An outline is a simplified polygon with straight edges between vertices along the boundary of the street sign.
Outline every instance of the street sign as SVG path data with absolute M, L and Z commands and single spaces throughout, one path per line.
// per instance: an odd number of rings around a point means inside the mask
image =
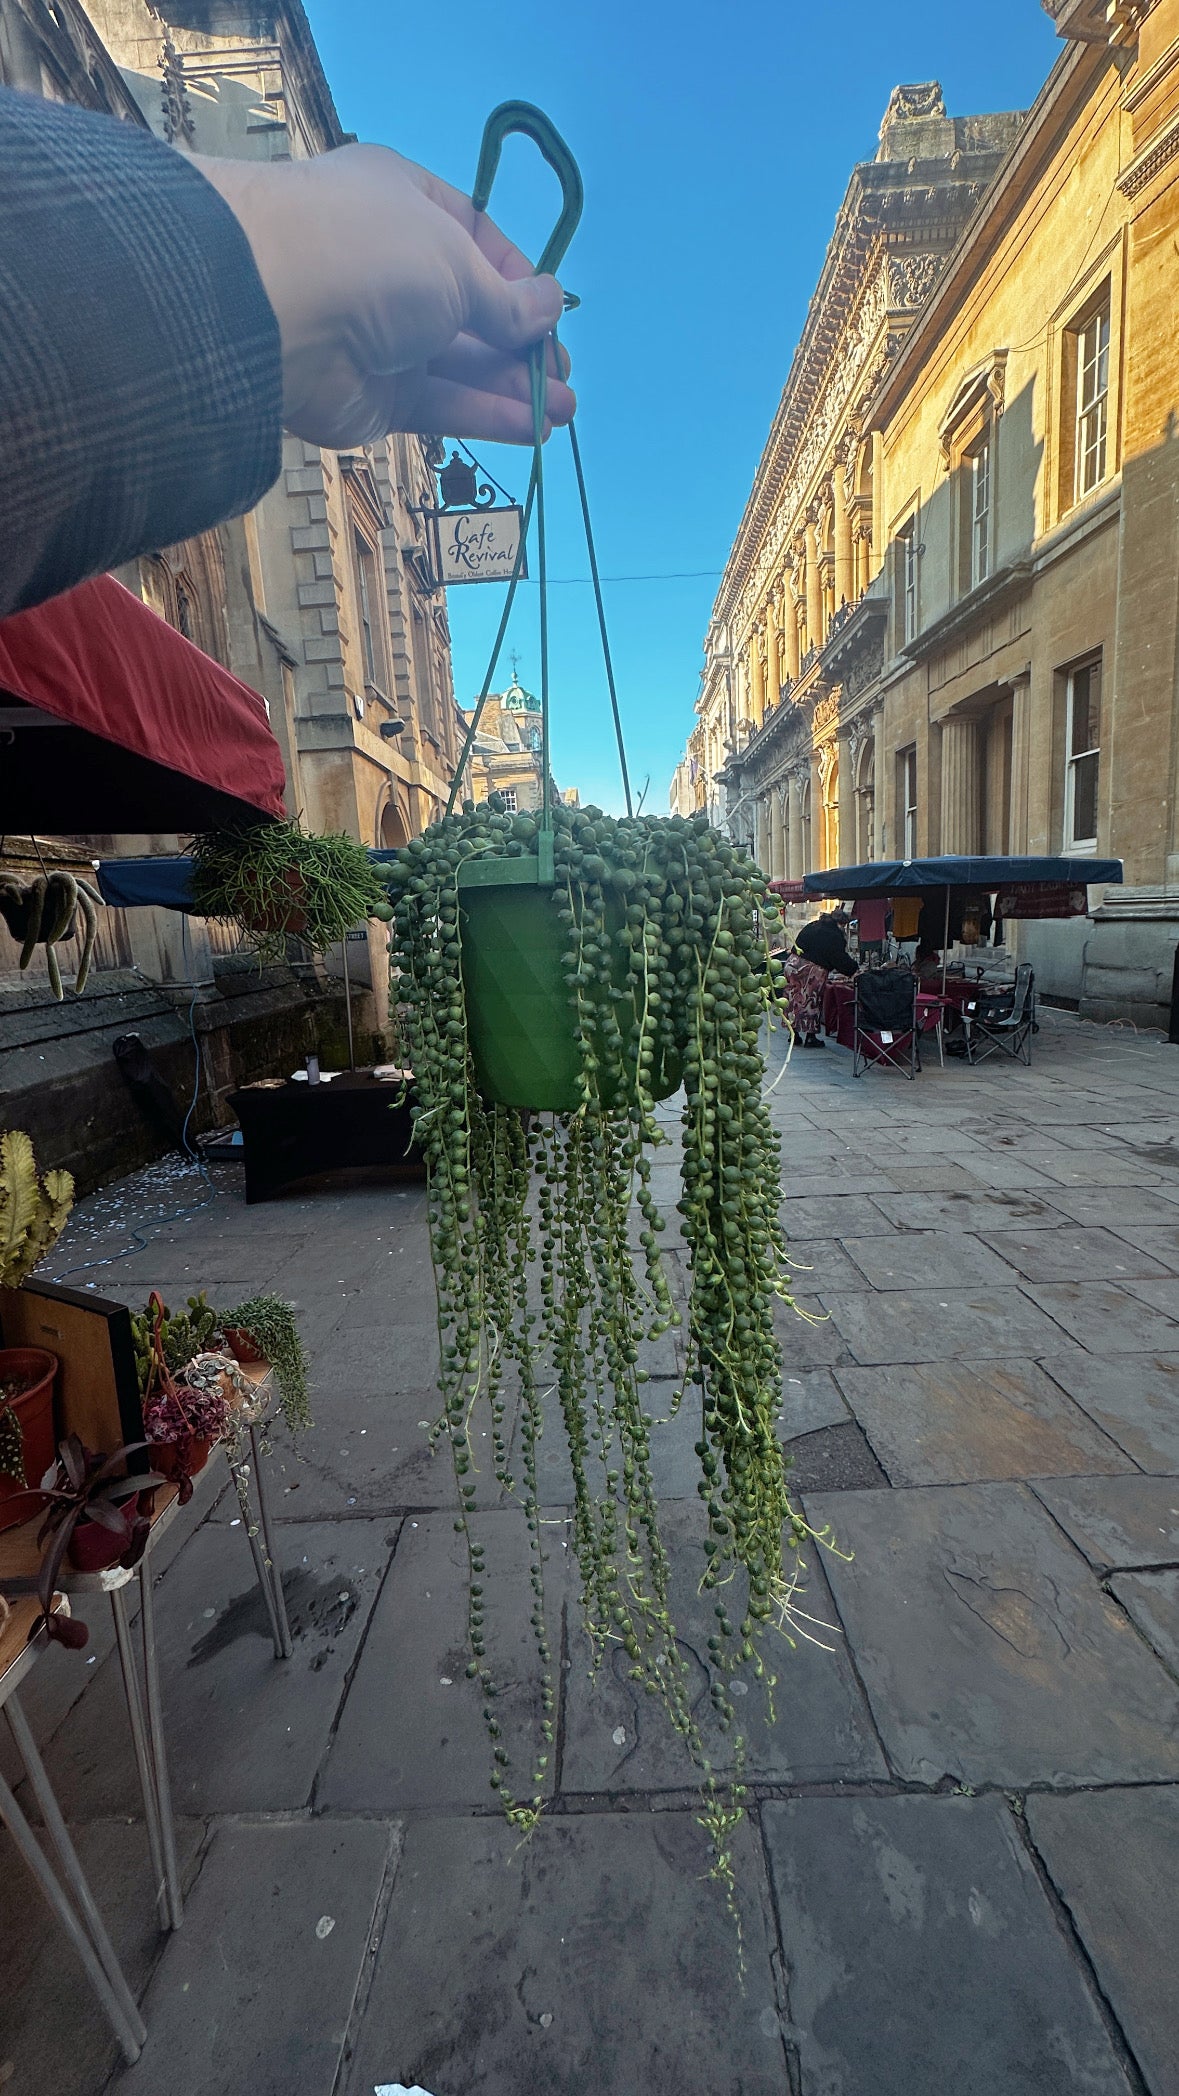
M 518 504 L 503 508 L 447 510 L 433 513 L 436 555 L 435 570 L 437 583 L 449 587 L 460 583 L 510 581 L 519 550 L 523 526 L 523 510 Z M 526 554 L 520 572 L 527 576 Z

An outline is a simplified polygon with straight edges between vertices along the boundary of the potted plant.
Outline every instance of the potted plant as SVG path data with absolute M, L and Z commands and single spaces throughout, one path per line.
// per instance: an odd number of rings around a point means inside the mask
M 53 1399 L 58 1363 L 53 1355 L 37 1348 L 0 1348 L 0 1530 L 34 1517 L 39 1502 L 28 1494 L 29 1479 L 39 1479 L 52 1462 L 54 1446 Z M 65 1226 L 73 1203 L 74 1181 L 67 1171 L 51 1171 L 39 1178 L 32 1142 L 24 1131 L 8 1130 L 0 1138 L 0 1288 L 17 1288 L 51 1248 Z
M 127 1458 L 140 1452 L 146 1443 L 127 1444 L 106 1456 L 88 1450 L 75 1434 L 60 1443 L 57 1460 L 41 1480 L 47 1509 L 38 1537 L 43 1553 L 37 1577 L 37 1592 L 49 1638 L 78 1649 L 88 1641 L 87 1625 L 53 1610 L 53 1597 L 65 1555 L 80 1571 L 97 1572 L 117 1563 L 130 1568 L 141 1558 L 150 1531 L 151 1492 L 163 1481 L 157 1472 L 130 1474 L 125 1469 Z
M 285 959 L 287 936 L 298 936 L 317 952 L 326 951 L 368 916 L 390 917 L 391 911 L 365 848 L 345 834 L 308 834 L 296 821 L 261 821 L 202 834 L 193 841 L 193 908 L 200 915 L 235 923 L 251 936 L 261 959 Z
M 585 1619 L 596 1660 L 621 1645 L 632 1678 L 660 1699 L 706 1778 L 704 1821 L 714 1841 L 716 1871 L 732 1885 L 728 1849 L 735 1811 L 708 1768 L 685 1661 L 676 1640 L 651 1462 L 652 1428 L 641 1346 L 679 1323 L 659 1245 L 666 1225 L 652 1188 L 652 1160 L 665 1138 L 654 1109 L 683 1076 L 679 1218 L 691 1270 L 681 1399 L 697 1410 L 701 1497 L 708 1517 L 699 1577 L 716 1613 L 706 1655 L 713 1704 L 724 1727 L 733 1723 L 732 1677 L 745 1669 L 772 1688 L 767 1633 L 792 1627 L 808 1525 L 791 1504 L 778 1428 L 783 1364 L 772 1317 L 775 1296 L 791 1301 L 780 1209 L 779 1144 L 764 1099 L 760 1030 L 777 1003 L 764 929 L 765 877 L 702 817 L 612 819 L 593 809 L 509 816 L 493 803 L 445 819 L 407 846 L 395 864 L 395 994 L 407 1011 L 418 1104 L 416 1133 L 429 1161 L 431 1238 L 440 1314 L 443 1409 L 434 1431 L 451 1443 L 470 1572 L 470 1674 L 480 1681 L 496 1759 L 491 1779 L 515 1823 L 529 1827 L 540 1810 L 555 1698 L 544 1620 L 544 1572 L 536 1452 L 547 1418 L 541 1392 L 552 1379 L 575 1478 L 573 1529 Z M 497 1478 L 522 1498 L 527 1515 L 545 1720 L 530 1784 L 517 1788 L 500 1737 L 483 1629 L 483 1547 L 467 1524 L 479 1446 L 492 1447 Z M 513 1369 L 523 1404 L 521 1475 L 509 1464 L 503 1377 Z
M 39 1477 L 52 1465 L 54 1445 L 53 1396 L 59 1364 L 56 1355 L 38 1348 L 13 1348 L 0 1351 L 0 1531 L 34 1517 L 42 1503 L 29 1493 L 29 1477 Z
M 189 1300 L 188 1313 L 172 1319 L 157 1291 L 151 1292 L 146 1317 L 135 1320 L 145 1435 L 159 1474 L 177 1483 L 182 1504 L 192 1496 L 193 1480 L 204 1468 L 214 1444 L 225 1436 L 229 1425 L 229 1407 L 221 1385 L 190 1371 L 187 1350 L 198 1333 L 211 1338 L 216 1329 L 216 1316 L 201 1296 Z M 194 1353 L 203 1356 L 206 1350 L 198 1343 Z M 185 1358 L 175 1367 L 178 1354 Z
M 259 1294 L 222 1313 L 225 1343 L 236 1360 L 245 1364 L 267 1361 L 272 1370 L 283 1416 L 291 1433 L 298 1434 L 312 1425 L 308 1389 L 308 1358 L 296 1324 L 293 1306 L 275 1295 Z

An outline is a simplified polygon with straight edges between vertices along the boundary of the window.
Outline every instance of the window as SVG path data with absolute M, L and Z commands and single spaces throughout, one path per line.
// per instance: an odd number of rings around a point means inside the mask
M 382 684 L 382 660 L 376 623 L 378 598 L 375 556 L 369 543 L 360 532 L 355 532 L 357 582 L 364 674 L 366 684 L 379 689 Z
M 917 520 L 913 516 L 897 534 L 897 622 L 902 646 L 915 638 L 917 628 L 917 557 L 916 528 Z
M 1074 337 L 1076 361 L 1075 499 L 1079 500 L 1094 489 L 1106 476 L 1107 454 L 1110 328 L 1109 302 L 1104 302 L 1077 331 Z
M 1066 686 L 1066 763 L 1064 841 L 1066 850 L 1096 849 L 1097 839 L 1097 805 L 1100 737 L 1101 660 L 1099 656 L 1069 671 Z
M 967 475 L 966 486 L 969 502 L 969 542 L 966 569 L 965 588 L 973 588 L 986 579 L 990 571 L 991 459 L 990 433 L 979 440 L 965 462 Z
M 917 751 L 914 745 L 898 753 L 898 796 L 901 821 L 902 855 L 906 860 L 917 856 Z
M 517 789 L 513 787 L 507 787 L 499 789 L 505 812 L 512 814 L 518 813 L 518 800 Z

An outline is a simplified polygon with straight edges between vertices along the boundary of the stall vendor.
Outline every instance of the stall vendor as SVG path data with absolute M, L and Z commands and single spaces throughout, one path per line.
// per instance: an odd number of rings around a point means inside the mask
M 844 928 L 850 920 L 850 912 L 842 909 L 807 923 L 799 932 L 794 949 L 783 961 L 783 993 L 792 1029 L 804 1048 L 812 1049 L 824 1046 L 821 1036 L 823 994 L 829 974 L 836 973 L 853 976 L 857 965 L 846 944 Z

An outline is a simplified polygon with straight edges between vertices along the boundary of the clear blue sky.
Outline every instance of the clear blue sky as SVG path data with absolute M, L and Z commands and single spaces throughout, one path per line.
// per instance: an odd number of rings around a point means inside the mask
M 519 96 L 545 108 L 569 141 L 585 175 L 586 210 L 562 275 L 583 304 L 564 324 L 580 406 L 578 422 L 602 571 L 607 577 L 705 573 L 692 580 L 612 583 L 606 602 L 635 785 L 650 777 L 647 807 L 663 813 L 671 773 L 691 728 L 707 618 L 853 164 L 874 154 L 881 115 L 895 83 L 940 78 L 952 115 L 1028 106 L 1061 48 L 1037 0 L 990 0 L 982 12 L 936 0 L 850 0 L 837 8 L 764 0 L 728 7 L 691 0 L 599 0 L 572 10 L 491 0 L 306 0 L 343 124 L 364 138 L 392 145 L 468 189 L 486 116 L 499 101 Z M 610 808 L 620 801 L 591 590 L 567 583 L 552 590 L 553 756 L 557 781 Z M 490 208 L 525 252 L 536 253 L 556 220 L 557 183 L 527 140 L 509 141 Z M 456 694 L 466 704 L 478 690 L 503 596 L 499 584 L 451 590 Z M 558 434 L 546 450 L 552 576 L 585 577 L 587 570 L 566 439 Z M 536 590 L 522 587 L 511 632 L 525 684 L 537 680 Z M 487 463 L 522 498 L 528 475 L 524 455 L 488 446 Z

